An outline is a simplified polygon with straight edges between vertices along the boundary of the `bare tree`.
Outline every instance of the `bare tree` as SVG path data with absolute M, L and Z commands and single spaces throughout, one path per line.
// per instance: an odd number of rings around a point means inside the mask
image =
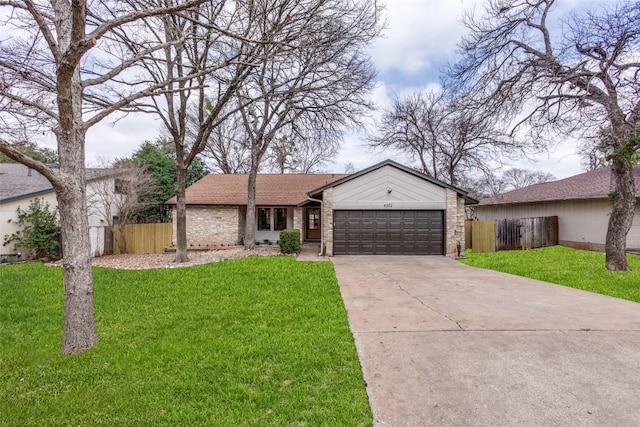
M 261 32 L 259 18 L 253 11 L 256 1 L 244 2 L 204 2 L 186 14 L 161 16 L 154 20 L 145 20 L 141 32 L 149 35 L 164 48 L 142 58 L 141 64 L 148 79 L 154 82 L 161 82 L 170 77 L 172 81 L 164 92 L 162 97 L 152 98 L 150 103 L 135 103 L 134 108 L 158 114 L 176 149 L 177 182 L 176 187 L 176 262 L 188 261 L 186 230 L 186 201 L 185 196 L 187 168 L 204 149 L 214 130 L 237 110 L 229 109 L 228 104 L 249 74 L 253 72 L 256 62 L 261 59 L 263 50 L 278 37 L 278 29 L 269 21 L 269 33 Z M 135 34 L 123 31 L 118 34 L 118 40 L 135 56 L 146 46 L 140 44 Z M 164 4 L 164 0 L 129 0 L 141 11 Z M 192 126 L 193 119 L 197 125 Z
M 517 189 L 532 185 L 554 181 L 556 178 L 553 174 L 546 172 L 537 170 L 533 170 L 518 168 L 513 168 L 506 171 L 502 174 L 503 179 L 506 183 L 506 185 L 512 189 Z
M 351 162 L 346 162 L 348 163 L 344 164 L 344 173 L 347 174 L 351 174 L 356 172 L 356 170 L 354 164 Z
M 549 22 L 553 20 L 555 0 L 495 0 L 488 3 L 485 16 L 477 19 L 470 15 L 464 20 L 471 31 L 461 44 L 462 60 L 451 69 L 449 73 L 459 87 L 474 93 L 504 118 L 515 120 L 514 134 L 529 126 L 534 140 L 548 130 L 559 130 L 566 134 L 577 131 L 580 136 L 595 136 L 600 129 L 606 128 L 610 130 L 603 149 L 615 177 L 615 195 L 606 238 L 606 268 L 613 270 L 627 270 L 626 251 L 626 236 L 632 224 L 636 202 L 635 185 L 631 158 L 639 145 L 638 130 L 640 119 L 640 64 L 637 53 L 640 47 L 640 1 L 629 1 L 603 6 L 595 11 L 583 10 L 574 13 L 554 32 Z
M 215 127 L 211 133 L 204 149 L 201 154 L 208 162 L 214 171 L 228 174 L 243 173 L 248 172 L 249 166 L 249 151 L 247 138 L 241 123 L 240 124 L 237 116 L 232 116 Z M 192 120 L 193 126 L 196 130 L 191 133 L 191 137 L 195 138 L 199 125 Z
M 276 30 L 287 43 L 272 43 L 263 47 L 263 60 L 243 83 L 237 99 L 244 128 L 249 137 L 251 151 L 248 181 L 248 194 L 244 243 L 246 250 L 255 246 L 255 225 L 256 221 L 255 190 L 257 173 L 271 144 L 281 133 L 282 129 L 290 129 L 293 139 L 304 134 L 303 129 L 321 129 L 326 135 L 336 135 L 343 126 L 358 123 L 360 115 L 369 107 L 366 95 L 373 84 L 374 71 L 364 49 L 379 33 L 379 6 L 374 2 L 363 0 L 280 0 L 274 2 L 252 1 L 250 5 L 255 14 L 262 17 L 259 21 L 261 34 L 270 35 Z
M 325 135 L 321 130 L 305 129 L 296 129 L 295 136 L 289 136 L 294 132 L 286 132 L 273 140 L 265 157 L 265 170 L 281 173 L 293 172 L 298 173 L 308 173 L 319 172 L 325 166 L 336 158 L 340 149 L 339 135 Z
M 198 0 L 183 1 L 175 5 L 152 7 L 142 10 L 132 10 L 127 2 L 93 1 L 89 11 L 86 0 L 52 0 L 48 2 L 34 2 L 30 0 L 0 0 L 0 16 L 4 16 L 2 41 L 0 47 L 0 151 L 12 159 L 35 169 L 50 181 L 56 193 L 61 220 L 64 284 L 64 328 L 61 353 L 76 353 L 93 346 L 98 340 L 94 324 L 93 290 L 86 200 L 85 135 L 90 128 L 111 114 L 127 107 L 132 101 L 162 91 L 173 75 L 154 83 L 137 78 L 134 69 L 140 57 L 162 48 L 161 44 L 147 43 L 138 55 L 112 61 L 98 61 L 99 57 L 114 59 L 110 36 L 120 29 L 133 27 L 142 19 L 152 16 L 176 14 L 202 2 Z M 9 141 L 30 140 L 31 136 L 52 130 L 57 140 L 59 172 L 24 154 L 11 145 Z M 128 89 L 117 93 L 104 89 L 112 83 L 113 87 L 124 83 Z
M 101 216 L 110 229 L 112 233 L 119 232 L 118 248 L 121 253 L 126 253 L 126 244 L 125 225 L 129 224 L 137 211 L 142 210 L 154 204 L 154 200 L 159 190 L 152 175 L 147 172 L 145 168 L 132 161 L 120 161 L 118 167 L 112 168 L 112 173 L 104 178 L 93 181 L 87 191 L 87 198 L 88 212 Z
M 481 108 L 469 106 L 467 97 L 463 96 L 451 97 L 447 90 L 412 94 L 403 99 L 397 99 L 392 108 L 384 113 L 376 134 L 369 137 L 369 146 L 379 149 L 390 149 L 407 154 L 419 163 L 419 170 L 431 177 L 445 181 L 454 185 L 464 181 L 464 174 L 472 175 L 488 171 L 499 164 L 501 157 L 515 152 L 524 153 L 526 147 L 503 133 L 488 111 Z

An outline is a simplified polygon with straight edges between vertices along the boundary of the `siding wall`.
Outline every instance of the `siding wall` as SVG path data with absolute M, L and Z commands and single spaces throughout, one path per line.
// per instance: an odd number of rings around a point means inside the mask
M 608 199 L 591 199 L 587 200 L 578 200 L 487 206 L 476 206 L 474 215 L 480 220 L 490 220 L 510 218 L 520 218 L 558 216 L 560 244 L 587 249 L 603 250 L 606 239 L 607 227 L 612 204 Z M 640 249 L 640 208 L 637 207 L 633 224 L 627 238 L 627 248 L 632 249 Z
M 17 219 L 17 208 L 19 207 L 23 210 L 27 210 L 32 199 L 26 198 L 24 199 L 4 203 L 0 205 L 0 253 L 7 253 L 12 250 L 10 244 L 9 247 L 2 247 L 5 235 L 11 235 L 20 229 L 16 223 Z M 53 208 L 57 208 L 57 202 L 54 191 L 35 197 L 33 197 L 42 199 L 46 202 Z
M 354 209 L 403 209 L 407 210 L 416 209 L 443 210 L 447 208 L 447 197 L 445 189 L 391 166 L 385 166 L 340 185 L 334 188 L 333 199 L 333 209 L 337 210 Z

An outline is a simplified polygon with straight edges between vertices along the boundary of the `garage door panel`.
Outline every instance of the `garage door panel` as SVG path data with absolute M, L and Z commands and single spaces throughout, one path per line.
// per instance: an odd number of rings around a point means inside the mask
M 346 254 L 401 254 L 442 255 L 444 251 L 444 211 L 364 211 L 353 211 L 334 211 L 334 251 L 335 255 Z

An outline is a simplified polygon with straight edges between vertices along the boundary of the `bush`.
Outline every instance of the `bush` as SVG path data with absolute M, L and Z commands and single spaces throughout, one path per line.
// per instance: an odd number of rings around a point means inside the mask
M 281 253 L 286 254 L 292 254 L 300 252 L 300 230 L 294 229 L 286 229 L 280 232 L 280 237 L 279 244 Z
M 59 254 L 59 230 L 57 226 L 57 213 L 55 209 L 52 209 L 48 203 L 39 198 L 34 198 L 30 203 L 28 209 L 22 210 L 19 206 L 17 209 L 18 220 L 16 222 L 22 229 L 13 234 L 4 236 L 4 246 L 13 243 L 16 249 L 22 248 L 28 251 L 30 257 L 38 259 L 56 259 Z

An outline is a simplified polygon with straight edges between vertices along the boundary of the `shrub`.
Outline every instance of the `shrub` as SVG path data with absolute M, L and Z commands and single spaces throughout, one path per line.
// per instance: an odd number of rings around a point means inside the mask
M 22 210 L 19 206 L 17 209 L 18 220 L 16 222 L 21 229 L 11 235 L 4 236 L 4 246 L 13 243 L 16 248 L 23 248 L 29 252 L 29 256 L 38 259 L 55 259 L 58 257 L 59 237 L 59 230 L 57 226 L 57 213 L 55 209 L 51 209 L 50 205 L 39 198 L 34 198 L 30 203 L 28 209 Z
M 298 253 L 300 250 L 300 230 L 294 229 L 286 229 L 280 232 L 280 237 L 279 244 L 281 253 L 285 254 L 289 254 Z

